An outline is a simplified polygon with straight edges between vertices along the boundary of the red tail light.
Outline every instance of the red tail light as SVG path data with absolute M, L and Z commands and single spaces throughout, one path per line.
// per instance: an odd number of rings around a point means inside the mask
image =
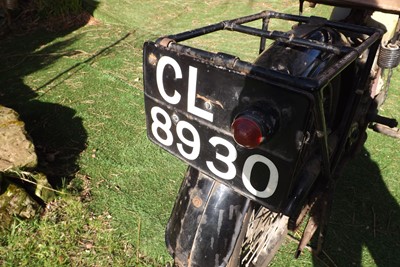
M 246 116 L 240 116 L 234 120 L 231 127 L 234 135 L 234 140 L 240 145 L 247 148 L 256 148 L 262 143 L 264 139 L 264 135 L 261 126 L 254 120 L 250 117 Z
M 232 129 L 234 139 L 236 143 L 244 147 L 251 149 L 255 148 L 261 145 L 264 141 L 272 136 L 274 130 L 277 123 L 276 117 L 271 110 L 269 111 L 264 111 L 257 109 L 248 110 L 238 115 L 234 120 L 231 126 L 231 131 Z

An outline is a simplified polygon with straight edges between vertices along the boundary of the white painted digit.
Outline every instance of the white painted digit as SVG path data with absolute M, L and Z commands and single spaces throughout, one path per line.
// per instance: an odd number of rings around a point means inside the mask
M 176 104 L 181 100 L 181 96 L 175 89 L 173 96 L 169 96 L 166 92 L 164 87 L 163 78 L 164 70 L 166 66 L 167 65 L 171 65 L 173 68 L 175 72 L 175 79 L 181 79 L 182 77 L 182 72 L 180 67 L 176 60 L 172 58 L 167 56 L 164 56 L 159 59 L 157 66 L 156 72 L 156 76 L 157 86 L 160 93 L 164 100 L 171 104 L 175 105 Z
M 195 160 L 199 156 L 200 150 L 200 138 L 199 134 L 194 126 L 189 123 L 185 121 L 179 121 L 176 126 L 177 135 L 182 142 L 182 143 L 176 143 L 179 151 L 182 155 L 183 156 L 189 160 Z M 191 132 L 192 136 L 193 136 L 193 140 L 190 140 L 185 137 L 183 133 L 184 129 L 186 129 Z M 192 149 L 191 153 L 187 153 L 184 149 L 182 144 L 183 143 L 186 145 L 193 148 Z
M 261 198 L 267 198 L 274 194 L 278 184 L 278 177 L 279 177 L 277 168 L 273 162 L 267 158 L 261 155 L 255 154 L 247 158 L 244 165 L 243 169 L 242 178 L 244 184 L 247 190 L 254 195 Z M 269 168 L 270 174 L 269 180 L 266 187 L 262 192 L 254 188 L 251 183 L 251 173 L 254 165 L 259 162 L 265 164 Z
M 154 106 L 151 110 L 151 117 L 153 121 L 152 126 L 151 124 L 151 129 L 154 136 L 160 143 L 166 146 L 171 146 L 173 142 L 173 137 L 172 133 L 170 129 L 172 125 L 172 122 L 167 112 L 159 107 Z M 166 136 L 165 138 L 161 137 L 158 132 L 158 128 L 165 132 Z M 159 120 L 158 115 L 158 114 L 164 117 L 165 121 L 164 123 Z
M 189 67 L 189 76 L 188 87 L 187 108 L 188 112 L 189 112 L 195 115 L 211 122 L 213 122 L 213 113 L 207 111 L 195 106 L 196 94 L 197 72 L 197 68 L 190 66 Z
M 228 150 L 228 155 L 226 156 L 222 155 L 217 152 L 216 154 L 216 158 L 226 164 L 228 168 L 227 172 L 222 172 L 216 168 L 213 162 L 211 161 L 206 161 L 207 166 L 214 174 L 223 179 L 229 180 L 233 179 L 236 175 L 236 169 L 234 164 L 232 163 L 236 160 L 237 156 L 237 152 L 235 148 L 231 143 L 224 139 L 219 137 L 212 137 L 209 141 L 215 148 L 217 145 L 221 145 L 225 146 Z

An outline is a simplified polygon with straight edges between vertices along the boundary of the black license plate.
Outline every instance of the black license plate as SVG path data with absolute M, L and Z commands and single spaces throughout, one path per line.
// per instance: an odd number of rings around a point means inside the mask
M 239 71 L 218 66 L 192 56 L 176 52 L 150 42 L 145 44 L 144 53 L 144 71 L 145 107 L 147 122 L 148 138 L 169 152 L 210 176 L 226 184 L 235 190 L 267 206 L 278 208 L 285 200 L 292 186 L 292 178 L 295 166 L 300 150 L 297 144 L 306 124 L 309 102 L 308 98 L 274 86 L 270 86 L 264 81 L 252 78 Z M 235 144 L 230 128 L 232 121 L 243 105 L 251 105 L 251 99 L 266 98 L 274 99 L 276 104 L 287 111 L 285 126 L 272 141 L 256 149 L 247 149 Z M 294 112 L 293 118 L 288 117 Z

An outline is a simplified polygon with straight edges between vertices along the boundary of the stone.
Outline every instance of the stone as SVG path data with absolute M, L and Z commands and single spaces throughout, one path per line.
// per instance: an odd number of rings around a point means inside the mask
M 8 229 L 13 221 L 14 217 L 25 219 L 33 218 L 37 213 L 40 206 L 25 190 L 12 183 L 5 183 L 3 180 L 2 186 L 6 191 L 0 195 L 0 231 Z
M 37 158 L 34 146 L 27 134 L 24 127 L 24 123 L 19 118 L 18 114 L 12 109 L 1 106 L 0 107 L 0 171 L 4 171 L 11 168 L 27 169 L 36 167 L 37 163 Z
M 0 106 L 0 203 L 0 231 L 9 228 L 15 217 L 26 219 L 32 218 L 37 215 L 41 205 L 35 200 L 33 196 L 39 197 L 44 203 L 50 200 L 54 197 L 54 193 L 44 174 L 34 172 L 38 160 L 36 155 L 34 146 L 24 127 L 24 123 L 19 119 L 19 115 L 12 109 Z

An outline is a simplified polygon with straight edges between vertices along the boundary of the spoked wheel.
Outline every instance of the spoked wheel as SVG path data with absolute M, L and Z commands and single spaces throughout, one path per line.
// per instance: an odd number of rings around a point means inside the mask
M 287 234 L 288 217 L 279 213 L 273 212 L 264 207 L 261 207 L 257 210 L 255 209 L 251 212 L 247 228 L 241 230 L 245 233 L 243 242 L 239 242 L 236 246 L 235 250 L 236 254 L 232 258 L 228 266 L 233 267 L 241 266 L 246 267 L 262 267 L 267 266 L 272 260 L 285 238 Z
M 243 244 L 243 253 L 241 261 L 241 266 L 251 267 L 252 266 L 267 266 L 272 260 L 285 238 L 288 231 L 287 227 L 288 221 L 288 217 L 282 214 L 273 212 L 264 207 L 258 210 L 257 214 L 253 214 L 254 219 L 249 222 L 245 240 Z

